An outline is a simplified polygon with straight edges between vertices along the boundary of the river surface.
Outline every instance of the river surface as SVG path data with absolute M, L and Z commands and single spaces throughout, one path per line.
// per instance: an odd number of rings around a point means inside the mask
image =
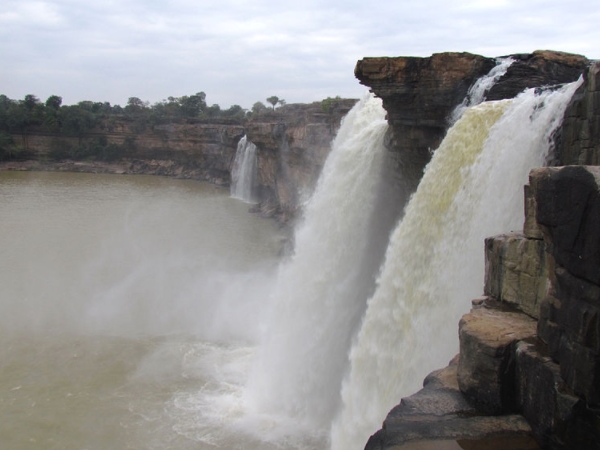
M 60 173 L 0 172 L 0 449 L 88 449 L 160 449 L 269 448 L 275 446 L 261 441 L 259 429 L 248 434 L 234 424 L 244 408 L 242 387 L 254 357 L 255 344 L 262 328 L 261 314 L 280 259 L 279 253 L 284 236 L 274 223 L 247 212 L 249 206 L 231 198 L 227 191 L 203 183 L 154 177 Z

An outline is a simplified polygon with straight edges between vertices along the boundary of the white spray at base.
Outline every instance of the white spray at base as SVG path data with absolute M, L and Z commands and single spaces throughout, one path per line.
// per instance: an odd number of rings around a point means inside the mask
M 377 271 L 383 255 L 373 268 L 363 263 L 369 259 L 371 237 L 369 230 L 375 207 L 384 152 L 383 138 L 388 126 L 380 100 L 368 94 L 345 116 L 314 193 L 306 206 L 303 222 L 296 228 L 294 256 L 281 266 L 272 298 L 272 309 L 266 323 L 265 336 L 258 349 L 258 361 L 249 383 L 246 397 L 248 406 L 278 420 L 285 417 L 305 436 L 310 433 L 317 439 L 326 440 L 332 418 L 339 405 L 341 383 L 347 364 L 347 353 L 366 305 L 365 301 L 373 290 Z
M 231 172 L 231 184 L 230 193 L 232 197 L 248 203 L 255 203 L 255 188 L 257 173 L 257 160 L 256 145 L 249 141 L 245 135 L 240 140 L 237 147 L 236 153 Z
M 468 110 L 449 132 L 427 167 L 417 190 L 407 206 L 405 216 L 391 237 L 376 292 L 368 302 L 368 307 L 355 344 L 350 353 L 350 373 L 343 383 L 341 411 L 331 427 L 331 448 L 335 450 L 360 449 L 380 426 L 389 410 L 404 397 L 419 389 L 426 374 L 446 364 L 458 350 L 457 324 L 460 316 L 468 311 L 471 299 L 481 295 L 483 284 L 483 241 L 485 237 L 522 228 L 523 214 L 523 187 L 530 169 L 544 165 L 552 134 L 561 123 L 565 108 L 579 83 L 574 83 L 556 91 L 546 91 L 539 94 L 530 89 L 511 101 L 484 103 Z

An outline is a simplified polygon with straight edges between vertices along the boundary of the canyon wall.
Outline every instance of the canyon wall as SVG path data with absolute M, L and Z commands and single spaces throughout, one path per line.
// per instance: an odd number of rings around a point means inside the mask
M 272 111 L 266 111 L 243 123 L 209 122 L 192 119 L 140 128 L 135 121 L 123 117 L 119 120 L 110 119 L 103 122 L 94 129 L 80 136 L 68 136 L 50 133 L 34 128 L 12 136 L 15 144 L 35 160 L 24 162 L 4 162 L 3 168 L 26 169 L 162 175 L 201 180 L 228 187 L 231 179 L 231 170 L 239 140 L 246 134 L 258 148 L 258 164 L 259 210 L 265 215 L 278 217 L 282 222 L 293 218 L 301 201 L 313 190 L 342 118 L 357 100 L 336 98 L 310 104 L 289 104 Z M 67 156 L 74 153 L 73 149 L 95 147 L 100 141 L 105 149 L 113 145 L 116 153 L 107 158 L 85 157 L 73 160 Z

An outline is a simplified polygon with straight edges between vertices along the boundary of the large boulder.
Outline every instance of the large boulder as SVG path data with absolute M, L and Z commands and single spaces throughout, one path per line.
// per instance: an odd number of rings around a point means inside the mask
M 476 308 L 462 318 L 459 324 L 460 356 L 458 371 L 458 383 L 461 391 L 470 403 L 480 411 L 489 414 L 503 414 L 517 411 L 515 376 L 515 357 L 516 345 L 519 341 L 535 336 L 537 324 L 535 320 L 523 313 L 507 309 L 501 304 L 491 299 L 487 299 L 484 307 Z

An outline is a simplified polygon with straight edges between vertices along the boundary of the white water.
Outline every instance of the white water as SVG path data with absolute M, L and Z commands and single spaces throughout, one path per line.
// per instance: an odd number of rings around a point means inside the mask
M 379 428 L 388 411 L 403 397 L 417 391 L 427 373 L 446 364 L 458 350 L 457 324 L 461 315 L 468 311 L 471 299 L 481 295 L 483 282 L 483 238 L 503 232 L 522 229 L 523 213 L 523 187 L 530 169 L 544 164 L 552 133 L 560 123 L 564 110 L 576 87 L 575 83 L 556 92 L 546 91 L 539 95 L 530 89 L 512 101 L 490 102 L 468 110 L 449 132 L 427 167 L 418 189 L 408 204 L 404 218 L 392 235 L 376 291 L 370 300 L 357 340 L 350 353 L 351 369 L 342 389 L 343 407 L 332 427 L 331 442 L 333 450 L 361 449 L 371 434 Z
M 258 363 L 252 375 L 247 395 L 248 402 L 261 412 L 272 416 L 274 421 L 279 417 L 286 417 L 304 434 L 322 439 L 328 432 L 329 425 L 338 406 L 342 376 L 347 364 L 347 352 L 358 322 L 364 311 L 366 299 L 375 281 L 375 273 L 380 262 L 368 265 L 373 238 L 370 234 L 370 223 L 374 214 L 383 154 L 383 137 L 388 125 L 380 100 L 369 95 L 362 99 L 344 119 L 313 195 L 306 207 L 304 220 L 296 231 L 295 252 L 291 259 L 281 267 L 273 294 L 273 304 L 259 350 Z
M 236 153 L 231 172 L 231 196 L 247 203 L 256 203 L 255 191 L 257 172 L 257 161 L 256 146 L 244 136 L 240 140 L 237 147 Z
M 470 87 L 467 94 L 461 104 L 456 107 L 452 112 L 449 119 L 450 125 L 452 125 L 457 122 L 465 111 L 470 107 L 475 106 L 483 102 L 487 93 L 494 85 L 507 71 L 514 61 L 512 58 L 498 58 L 496 61 L 496 65 L 487 75 L 480 78 Z

